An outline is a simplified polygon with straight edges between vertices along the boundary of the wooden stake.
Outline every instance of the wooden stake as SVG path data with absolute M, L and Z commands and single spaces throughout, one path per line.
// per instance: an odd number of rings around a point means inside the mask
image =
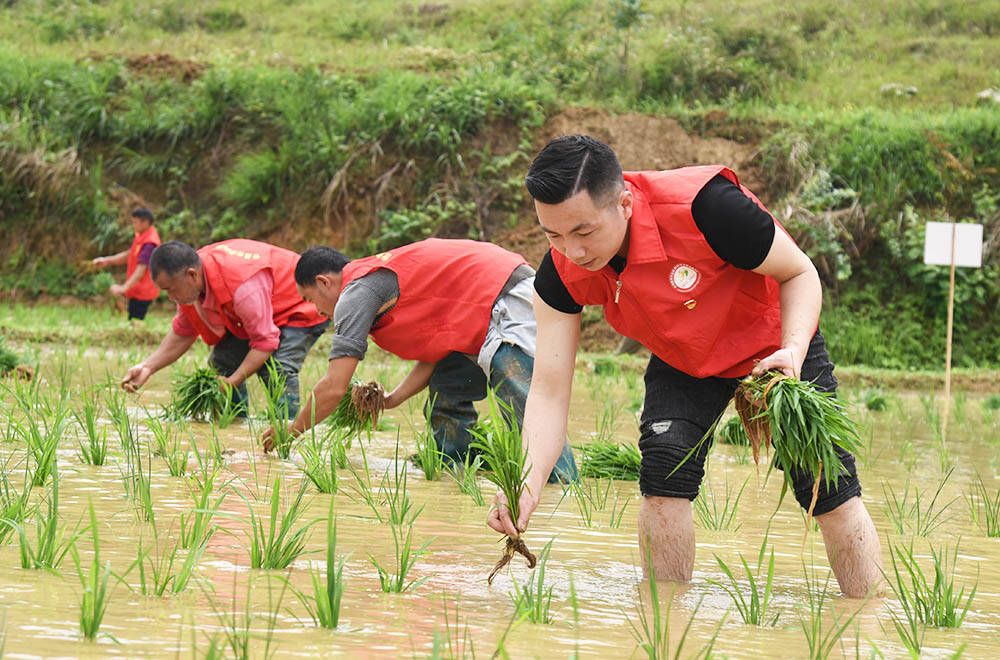
M 945 389 L 944 396 L 944 411 L 941 426 L 941 432 L 942 450 L 945 450 L 950 402 L 950 386 L 953 327 L 955 280 L 955 255 L 956 223 L 952 222 L 951 230 L 950 263 L 949 292 L 947 315 Z

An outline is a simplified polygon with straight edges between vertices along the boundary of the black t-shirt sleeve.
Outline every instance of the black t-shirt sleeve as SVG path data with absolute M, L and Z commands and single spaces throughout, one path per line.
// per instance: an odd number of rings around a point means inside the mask
M 550 249 L 544 256 L 536 273 L 534 283 L 535 291 L 544 302 L 558 311 L 568 314 L 578 314 L 584 308 L 575 301 L 563 282 L 553 262 Z
M 750 198 L 731 180 L 719 174 L 709 181 L 696 196 L 692 204 L 692 213 L 695 223 L 706 239 L 709 245 L 719 258 L 741 269 L 750 270 L 759 267 L 769 252 L 774 239 L 775 225 L 773 218 Z

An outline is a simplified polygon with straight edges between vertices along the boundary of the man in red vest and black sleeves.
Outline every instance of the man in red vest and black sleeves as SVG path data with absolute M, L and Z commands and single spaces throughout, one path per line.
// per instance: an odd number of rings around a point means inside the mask
M 521 256 L 489 243 L 467 240 L 429 239 L 353 261 L 331 247 L 313 247 L 303 253 L 294 272 L 300 294 L 333 320 L 335 328 L 328 370 L 314 389 L 315 412 L 306 403 L 290 430 L 297 435 L 331 414 L 347 391 L 354 371 L 365 354 L 369 334 L 378 346 L 404 359 L 417 361 L 410 373 L 386 397 L 385 408 L 394 408 L 429 385 L 430 421 L 438 447 L 450 462 L 462 464 L 467 456 L 471 437 L 468 431 L 478 418 L 473 402 L 487 397 L 487 384 L 495 390 L 498 398 L 511 406 L 520 426 L 533 367 L 536 329 L 532 309 L 534 271 Z M 571 450 L 564 438 L 542 480 L 575 480 L 578 474 Z M 266 450 L 269 446 L 269 431 L 264 437 Z
M 134 231 L 133 241 L 129 249 L 114 255 L 98 257 L 91 262 L 101 268 L 112 265 L 126 265 L 126 279 L 124 283 L 110 285 L 109 291 L 113 296 L 124 295 L 128 302 L 128 320 L 144 320 L 151 303 L 159 296 L 159 290 L 152 281 L 148 266 L 153 250 L 162 243 L 154 223 L 154 217 L 149 208 L 140 207 L 133 210 L 130 216 Z
M 285 400 L 291 418 L 298 412 L 299 398 L 298 374 L 307 352 L 330 323 L 314 307 L 299 296 L 295 288 L 294 269 L 298 256 L 295 252 L 261 242 L 243 239 L 233 239 L 209 245 L 196 251 L 185 243 L 171 240 L 154 250 L 150 263 L 153 280 L 177 305 L 177 312 L 170 330 L 157 349 L 142 362 L 130 368 L 122 381 L 122 388 L 135 392 L 152 374 L 175 361 L 189 349 L 199 336 L 212 348 L 210 360 L 239 401 L 246 402 L 245 380 L 256 372 L 266 384 L 269 378 L 266 364 L 269 360 L 285 378 Z
M 540 266 L 535 283 L 535 314 L 538 325 L 538 353 L 524 420 L 524 436 L 531 468 L 516 524 L 499 493 L 488 525 L 514 538 L 524 530 L 537 504 L 544 475 L 553 463 L 566 432 L 569 401 L 583 305 L 602 305 L 608 322 L 622 334 L 642 342 L 652 353 L 645 376 L 646 392 L 640 428 L 640 549 L 649 555 L 657 579 L 690 581 L 695 550 L 692 502 L 698 493 L 709 443 L 698 444 L 729 403 L 740 378 L 772 368 L 815 383 L 818 388 L 832 393 L 838 384 L 818 325 L 822 288 L 813 264 L 729 168 L 718 166 L 692 167 L 660 172 L 623 172 L 612 149 L 591 137 L 577 135 L 555 138 L 536 156 L 525 179 L 539 219 L 552 247 Z M 828 486 L 823 479 L 814 513 L 843 593 L 863 597 L 881 581 L 880 544 L 873 523 L 862 502 L 854 457 L 838 450 L 848 471 Z M 806 509 L 810 503 L 814 479 L 809 473 L 793 472 L 796 500 Z

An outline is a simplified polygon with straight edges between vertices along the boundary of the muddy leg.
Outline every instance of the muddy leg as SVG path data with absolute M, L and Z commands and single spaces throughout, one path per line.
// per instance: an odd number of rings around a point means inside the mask
M 644 577 L 649 578 L 649 566 L 651 562 L 656 579 L 678 582 L 688 582 L 692 578 L 695 549 L 695 540 L 691 500 L 684 498 L 645 496 L 642 500 L 639 513 L 639 536 L 641 559 Z

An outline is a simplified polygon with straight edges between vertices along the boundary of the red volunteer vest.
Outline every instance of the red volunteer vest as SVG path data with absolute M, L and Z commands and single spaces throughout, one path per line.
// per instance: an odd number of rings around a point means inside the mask
M 479 353 L 486 336 L 493 305 L 513 271 L 526 262 L 521 256 L 490 243 L 468 240 L 438 239 L 432 238 L 348 263 L 343 270 L 343 286 L 379 268 L 391 270 L 398 277 L 400 294 L 395 306 L 379 320 L 369 333 L 381 348 L 405 359 L 435 362 L 455 351 L 474 355 Z
M 245 239 L 233 239 L 209 245 L 198 250 L 202 265 L 206 287 L 211 289 L 226 327 L 232 334 L 242 339 L 249 338 L 233 309 L 233 296 L 237 288 L 252 276 L 265 269 L 270 271 L 273 278 L 272 308 L 274 324 L 280 327 L 310 327 L 326 320 L 311 303 L 307 302 L 300 297 L 295 287 L 294 271 L 299 255 L 292 251 L 262 242 Z M 206 344 L 213 345 L 219 342 L 222 337 L 214 334 L 205 324 L 193 305 L 178 305 Z
M 781 327 L 779 288 L 774 279 L 728 265 L 715 254 L 694 222 L 690 207 L 697 194 L 714 176 L 721 174 L 740 185 L 734 172 L 721 166 L 697 166 L 665 171 L 625 172 L 625 181 L 634 198 L 629 228 L 629 245 L 625 268 L 619 276 L 609 265 L 595 273 L 579 267 L 553 249 L 553 261 L 570 294 L 581 305 L 603 305 L 606 320 L 621 334 L 638 340 L 667 364 L 694 377 L 742 377 L 751 371 L 754 362 L 780 349 Z M 754 195 L 741 186 L 744 193 L 764 208 Z
M 147 230 L 141 233 L 136 233 L 128 254 L 126 279 L 132 276 L 138 264 L 138 259 L 143 246 L 148 243 L 158 246 L 162 243 L 155 226 L 151 225 Z M 126 297 L 143 301 L 156 299 L 159 294 L 159 290 L 152 281 L 148 267 L 146 272 L 140 280 L 125 292 Z

